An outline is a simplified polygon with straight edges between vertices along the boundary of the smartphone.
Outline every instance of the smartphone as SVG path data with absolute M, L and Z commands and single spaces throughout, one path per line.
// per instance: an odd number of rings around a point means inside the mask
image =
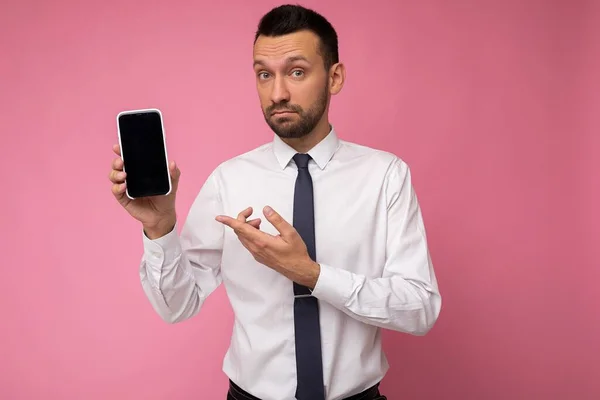
M 126 195 L 131 199 L 151 196 L 168 195 L 172 189 L 170 172 L 168 166 L 168 160 L 162 112 L 154 108 L 136 110 L 122 111 L 117 116 L 118 138 L 126 176 Z

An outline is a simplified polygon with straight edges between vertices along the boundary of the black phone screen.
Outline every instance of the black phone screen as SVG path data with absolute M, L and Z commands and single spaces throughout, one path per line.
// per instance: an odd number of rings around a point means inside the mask
M 126 185 L 129 196 L 133 198 L 168 194 L 170 186 L 163 131 L 161 117 L 158 112 L 143 112 L 119 115 L 118 120 L 121 145 L 121 153 L 124 163 L 124 169 L 126 173 Z

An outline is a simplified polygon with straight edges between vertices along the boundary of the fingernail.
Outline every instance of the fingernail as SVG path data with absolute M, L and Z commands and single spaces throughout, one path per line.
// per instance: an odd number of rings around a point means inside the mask
M 272 208 L 268 206 L 266 206 L 264 210 L 265 214 L 266 216 L 267 214 L 267 216 L 272 214 L 273 212 Z

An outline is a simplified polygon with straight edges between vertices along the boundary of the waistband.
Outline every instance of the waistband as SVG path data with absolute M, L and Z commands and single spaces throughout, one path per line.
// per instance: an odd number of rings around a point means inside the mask
M 236 400 L 261 400 L 261 399 L 250 394 L 245 391 L 233 382 L 234 381 L 229 380 L 229 391 L 232 397 Z M 380 395 L 378 390 L 380 383 L 378 383 L 362 392 L 343 399 L 344 400 L 368 400 L 376 398 L 375 396 Z

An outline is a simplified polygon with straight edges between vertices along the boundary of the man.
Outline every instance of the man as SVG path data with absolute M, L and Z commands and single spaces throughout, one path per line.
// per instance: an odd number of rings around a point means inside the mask
M 266 122 L 275 133 L 273 141 L 219 165 L 209 176 L 192 206 L 180 236 L 176 228 L 175 195 L 181 173 L 172 161 L 173 191 L 169 196 L 129 200 L 125 194 L 125 178 L 121 156 L 114 159 L 110 176 L 113 193 L 126 210 L 142 223 L 144 251 L 140 269 L 142 286 L 155 311 L 168 323 L 183 321 L 197 314 L 206 298 L 223 282 L 235 314 L 232 340 L 222 368 L 231 380 L 227 399 L 304 400 L 335 399 L 385 399 L 377 389 L 389 366 L 381 346 L 381 327 L 420 336 L 430 330 L 440 313 L 441 299 L 429 255 L 423 222 L 407 165 L 396 155 L 340 140 L 327 117 L 331 96 L 341 92 L 346 71 L 338 59 L 336 31 L 324 17 L 303 7 L 287 5 L 273 9 L 260 20 L 254 44 L 254 68 L 258 93 Z M 265 218 L 251 216 L 261 209 Z

